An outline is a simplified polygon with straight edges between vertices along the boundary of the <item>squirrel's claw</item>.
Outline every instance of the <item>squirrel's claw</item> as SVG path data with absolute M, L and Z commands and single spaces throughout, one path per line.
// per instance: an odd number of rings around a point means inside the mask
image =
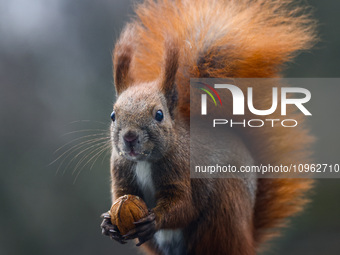
M 108 213 L 104 213 L 100 216 L 104 219 L 103 220 L 100 226 L 102 229 L 102 234 L 108 236 L 113 240 L 117 241 L 122 244 L 125 244 L 126 242 L 120 233 L 117 227 L 111 223 L 110 215 Z
M 100 217 L 104 219 L 110 219 L 110 214 L 107 212 L 106 212 L 102 214 L 101 215 Z
M 151 222 L 155 221 L 155 214 L 151 211 L 149 211 L 149 214 L 145 217 L 141 219 L 136 222 L 133 223 L 137 226 L 145 224 L 149 222 Z
M 125 235 L 123 237 L 125 240 L 130 239 L 138 238 L 139 242 L 138 241 L 137 246 L 141 245 L 145 242 L 151 239 L 157 230 L 156 227 L 155 214 L 151 211 L 148 216 L 145 217 L 134 223 L 136 226 L 136 228 L 130 231 Z

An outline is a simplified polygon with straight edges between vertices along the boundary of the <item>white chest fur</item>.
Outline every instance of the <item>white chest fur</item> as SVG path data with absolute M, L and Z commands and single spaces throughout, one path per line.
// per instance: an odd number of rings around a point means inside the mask
M 154 236 L 155 238 L 159 248 L 163 251 L 163 254 L 170 255 L 175 255 L 179 254 L 179 255 L 183 254 L 184 249 L 183 244 L 183 235 L 181 229 L 170 230 L 160 229 L 162 230 L 157 231 Z
M 136 180 L 138 186 L 141 190 L 148 208 L 152 208 L 156 206 L 155 193 L 155 188 L 154 183 L 152 178 L 152 174 L 151 163 L 145 161 L 137 162 L 135 170 Z M 164 254 L 182 254 L 182 246 L 181 241 L 183 241 L 182 231 L 178 229 L 176 230 L 160 230 L 156 232 L 155 237 L 158 247 L 162 250 Z
M 141 161 L 137 162 L 135 171 L 137 184 L 143 193 L 145 202 L 149 208 L 153 208 L 155 205 L 155 189 L 152 177 L 151 163 L 150 163 L 146 161 Z

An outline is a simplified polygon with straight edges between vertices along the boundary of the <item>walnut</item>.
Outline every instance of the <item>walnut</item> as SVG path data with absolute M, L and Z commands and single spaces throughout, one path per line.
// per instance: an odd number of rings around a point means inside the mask
M 111 224 L 116 225 L 121 234 L 124 235 L 131 230 L 135 228 L 134 222 L 135 222 L 148 215 L 148 209 L 145 203 L 142 199 L 137 196 L 131 195 L 125 195 L 118 198 L 113 204 L 109 212 L 111 219 Z

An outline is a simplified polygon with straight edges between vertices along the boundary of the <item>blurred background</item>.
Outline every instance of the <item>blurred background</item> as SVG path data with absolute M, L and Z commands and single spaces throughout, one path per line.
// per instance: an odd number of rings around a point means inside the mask
M 105 150 L 114 94 L 112 76 L 111 49 L 124 24 L 132 14 L 132 2 L 112 0 L 0 0 L 0 168 L 0 254 L 136 254 L 137 250 L 132 243 L 122 246 L 101 235 L 99 215 L 110 208 L 109 151 Z M 284 231 L 283 237 L 275 241 L 273 247 L 267 254 L 311 254 L 340 254 L 340 179 L 318 180 L 312 195 L 312 201 L 304 212 L 293 220 L 290 228 Z M 285 76 L 290 77 L 340 77 L 340 56 L 339 1 L 325 0 L 305 0 L 306 4 L 313 6 L 319 24 L 320 43 L 311 51 L 300 55 L 295 62 L 288 65 Z M 337 134 L 339 122 L 338 107 L 335 116 L 328 116 L 320 111 L 318 106 L 311 102 L 311 126 L 318 139 L 315 146 L 316 160 L 339 159 L 340 139 Z M 339 88 L 324 87 L 313 93 L 334 109 L 338 100 Z

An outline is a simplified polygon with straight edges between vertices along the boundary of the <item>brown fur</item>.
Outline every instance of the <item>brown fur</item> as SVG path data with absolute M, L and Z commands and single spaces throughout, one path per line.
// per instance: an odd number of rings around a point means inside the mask
M 113 61 L 114 67 L 113 73 L 114 73 L 115 86 L 117 95 L 126 89 L 128 85 L 134 83 L 130 74 L 130 67 L 132 60 L 133 56 L 132 52 L 134 51 L 134 32 L 135 32 L 133 24 L 126 26 L 124 33 L 123 31 L 122 36 L 116 44 L 114 52 L 114 57 Z
M 183 119 L 184 126 L 188 125 L 190 113 L 189 98 L 189 78 L 210 77 L 251 78 L 278 77 L 283 64 L 291 59 L 300 50 L 308 49 L 315 39 L 313 22 L 301 7 L 292 4 L 291 0 L 252 0 L 229 1 L 215 0 L 209 1 L 148 0 L 136 6 L 137 17 L 124 30 L 114 52 L 114 70 L 116 89 L 119 95 L 130 86 L 137 86 L 140 90 L 144 84 L 150 84 L 142 88 L 148 90 L 153 83 L 157 91 L 159 77 L 164 77 L 161 88 L 171 113 L 174 100 L 177 104 L 178 120 Z M 250 215 L 243 215 L 250 211 L 248 202 L 237 204 L 244 199 L 242 188 L 237 182 L 228 180 L 204 183 L 189 180 L 186 172 L 182 172 L 179 176 L 186 175 L 185 182 L 174 179 L 175 173 L 169 176 L 169 182 L 159 181 L 164 185 L 171 183 L 166 194 L 159 194 L 158 197 L 167 197 L 159 207 L 163 211 L 158 213 L 158 218 L 162 218 L 162 227 L 175 227 L 189 224 L 196 232 L 187 233 L 190 254 L 221 254 L 226 251 L 234 255 L 254 254 L 254 249 L 277 234 L 276 228 L 284 226 L 286 218 L 300 211 L 306 202 L 305 194 L 311 187 L 311 179 L 259 179 L 254 212 Z M 291 112 L 299 122 L 299 127 L 290 129 L 278 128 L 243 129 L 239 131 L 245 139 L 247 147 L 257 162 L 275 165 L 308 162 L 310 154 L 308 150 L 313 140 L 303 123 L 304 119 L 301 114 Z M 191 197 L 189 190 L 201 188 L 201 184 L 209 190 L 210 185 L 214 186 L 211 192 L 225 189 L 226 185 L 235 186 L 236 192 L 230 193 L 226 190 L 220 201 L 211 201 L 213 208 L 222 207 L 215 212 L 226 212 L 222 215 L 202 214 L 204 194 L 199 193 L 201 197 Z M 271 102 L 271 87 L 265 88 L 254 88 L 254 105 L 259 109 L 267 109 Z M 131 187 L 130 177 L 113 176 L 116 196 L 139 193 Z M 200 213 L 202 217 L 210 217 L 203 222 L 189 221 Z M 183 161 L 171 157 L 165 166 L 175 164 Z M 178 95 L 171 99 L 175 94 L 173 87 L 175 76 Z M 244 219 L 249 222 L 244 225 L 237 225 Z M 181 211 L 184 202 L 187 210 Z M 187 169 L 179 164 L 178 169 Z M 220 226 L 212 230 L 211 225 Z M 159 216 L 166 212 L 167 217 Z M 136 95 L 140 95 L 136 87 Z M 226 231 L 218 228 L 227 228 Z

